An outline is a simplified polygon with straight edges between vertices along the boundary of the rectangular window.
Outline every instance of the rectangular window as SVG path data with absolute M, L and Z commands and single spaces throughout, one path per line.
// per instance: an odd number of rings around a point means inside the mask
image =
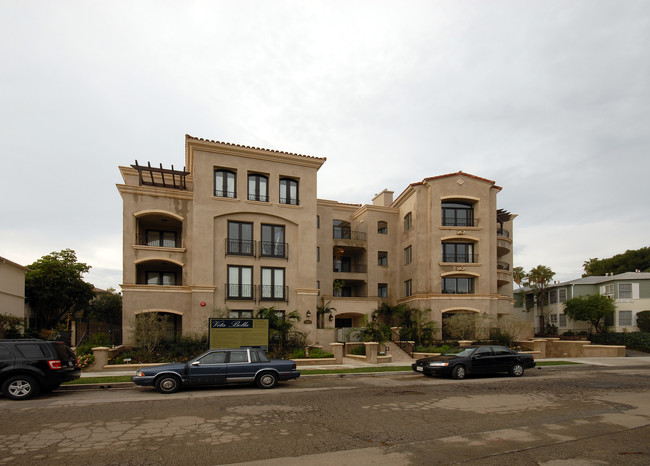
M 388 234 L 388 226 L 387 222 L 383 221 L 379 221 L 378 224 L 378 234 L 382 234 L 384 235 Z
M 632 326 L 633 324 L 633 320 L 632 311 L 630 310 L 622 310 L 618 312 L 619 326 Z
M 564 303 L 567 299 L 567 290 L 565 289 L 560 289 L 559 292 L 559 301 L 560 303 Z
M 558 320 L 557 318 L 557 314 L 550 314 L 550 323 L 554 325 L 557 325 Z
M 618 298 L 621 299 L 631 299 L 633 298 L 632 289 L 632 284 L 630 283 L 619 283 L 618 288 Z
M 345 221 L 339 220 L 333 220 L 333 239 L 351 239 L 351 227 L 349 223 Z
M 383 298 L 387 298 L 388 296 L 388 285 L 385 283 L 379 283 L 378 286 L 378 297 Z
M 604 295 L 612 297 L 614 296 L 614 284 L 604 285 Z
M 411 296 L 412 294 L 412 281 L 411 279 L 404 281 L 404 296 L 407 297 Z
M 317 258 L 317 262 L 320 262 L 320 249 L 321 248 L 317 247 L 317 252 L 316 254 Z
M 442 294 L 474 294 L 474 278 L 468 277 L 450 277 L 442 279 Z
M 442 226 L 454 226 L 469 227 L 474 226 L 473 205 L 469 204 L 452 202 L 444 202 L 442 205 Z
M 558 301 L 557 296 L 557 290 L 550 290 L 549 293 L 549 304 L 557 304 Z
M 298 195 L 298 181 L 293 179 L 285 178 L 281 178 L 280 181 L 280 198 L 279 200 L 281 204 L 297 205 L 299 204 Z
M 146 273 L 146 277 L 147 285 L 153 285 L 176 286 L 176 273 L 172 272 L 164 272 L 150 271 Z
M 560 314 L 559 317 L 559 327 L 562 328 L 566 328 L 567 324 L 567 319 L 565 314 Z
M 214 193 L 215 197 L 219 197 L 236 198 L 236 173 L 230 170 L 217 169 L 215 172 L 215 178 Z
M 252 279 L 253 273 L 253 268 L 244 266 L 228 266 L 228 283 L 227 287 L 228 293 L 228 299 L 253 299 L 253 283 Z
M 245 319 L 249 319 L 254 317 L 253 312 L 252 310 L 230 310 L 229 313 L 229 318 Z
M 381 266 L 388 266 L 388 253 L 385 251 L 378 251 L 378 265 Z
M 285 227 L 280 225 L 272 225 L 262 224 L 261 239 L 261 255 L 265 257 L 274 257 L 287 258 L 287 245 L 285 242 Z
M 410 230 L 412 227 L 412 213 L 410 212 L 404 216 L 404 230 L 405 232 Z
M 345 256 L 339 258 L 334 260 L 334 267 L 333 271 L 336 272 L 351 272 L 352 267 L 351 266 L 352 260 L 351 262 L 351 257 Z
M 407 265 L 411 263 L 412 261 L 412 248 L 413 247 L 409 246 L 408 247 L 404 249 L 404 265 Z
M 268 202 L 268 179 L 266 176 L 258 174 L 248 174 L 248 200 L 264 202 Z
M 474 263 L 475 259 L 473 249 L 474 245 L 470 243 L 442 243 L 442 262 L 470 263 Z
M 285 288 L 284 284 L 285 280 L 285 268 L 261 268 L 261 299 L 266 300 L 284 300 L 285 296 Z
M 146 235 L 146 242 L 147 246 L 160 247 L 177 247 L 177 236 L 176 232 L 170 231 L 147 230 Z
M 242 255 L 253 255 L 254 251 L 253 242 L 253 223 L 228 221 L 227 254 Z

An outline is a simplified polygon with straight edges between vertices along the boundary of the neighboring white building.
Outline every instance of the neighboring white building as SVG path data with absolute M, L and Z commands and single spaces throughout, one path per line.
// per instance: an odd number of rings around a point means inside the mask
M 578 332 L 589 330 L 589 324 L 581 321 L 572 321 L 565 316 L 563 302 L 574 297 L 598 294 L 610 296 L 616 301 L 616 314 L 606 322 L 614 331 L 638 331 L 637 323 L 637 314 L 642 311 L 650 310 L 650 273 L 634 272 L 627 272 L 618 275 L 590 276 L 566 282 L 550 284 L 545 294 L 545 314 L 549 316 L 550 323 L 556 326 L 560 335 L 568 331 Z M 520 314 L 521 318 L 534 323 L 536 332 L 542 332 L 537 306 L 532 304 L 532 291 L 528 288 L 515 290 L 515 312 Z M 526 311 L 525 303 L 526 295 L 528 300 L 530 311 Z

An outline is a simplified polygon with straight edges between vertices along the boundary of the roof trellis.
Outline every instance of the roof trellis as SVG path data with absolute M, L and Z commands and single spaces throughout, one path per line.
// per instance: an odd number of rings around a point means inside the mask
M 182 170 L 175 170 L 173 165 L 171 165 L 171 169 L 164 169 L 161 163 L 159 168 L 155 167 L 152 167 L 150 162 L 147 163 L 147 166 L 139 165 L 137 159 L 134 166 L 132 163 L 131 167 L 137 170 L 139 174 L 139 185 L 162 187 L 182 190 L 186 190 L 186 176 L 190 173 L 184 169 Z

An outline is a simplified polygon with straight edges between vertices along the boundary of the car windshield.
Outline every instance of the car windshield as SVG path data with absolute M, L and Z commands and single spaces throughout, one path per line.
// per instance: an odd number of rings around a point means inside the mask
M 477 348 L 466 348 L 456 347 L 458 348 L 453 348 L 449 350 L 442 353 L 443 356 L 448 356 L 467 357 L 471 355 L 475 350 Z

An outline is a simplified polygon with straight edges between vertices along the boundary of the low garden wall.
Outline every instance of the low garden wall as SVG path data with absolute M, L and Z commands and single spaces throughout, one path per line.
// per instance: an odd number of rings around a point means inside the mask
M 522 352 L 532 353 L 537 359 L 556 358 L 614 357 L 625 357 L 625 346 L 603 345 L 591 345 L 590 341 L 562 340 L 558 338 L 538 338 L 536 339 L 517 341 L 516 343 L 522 348 Z

